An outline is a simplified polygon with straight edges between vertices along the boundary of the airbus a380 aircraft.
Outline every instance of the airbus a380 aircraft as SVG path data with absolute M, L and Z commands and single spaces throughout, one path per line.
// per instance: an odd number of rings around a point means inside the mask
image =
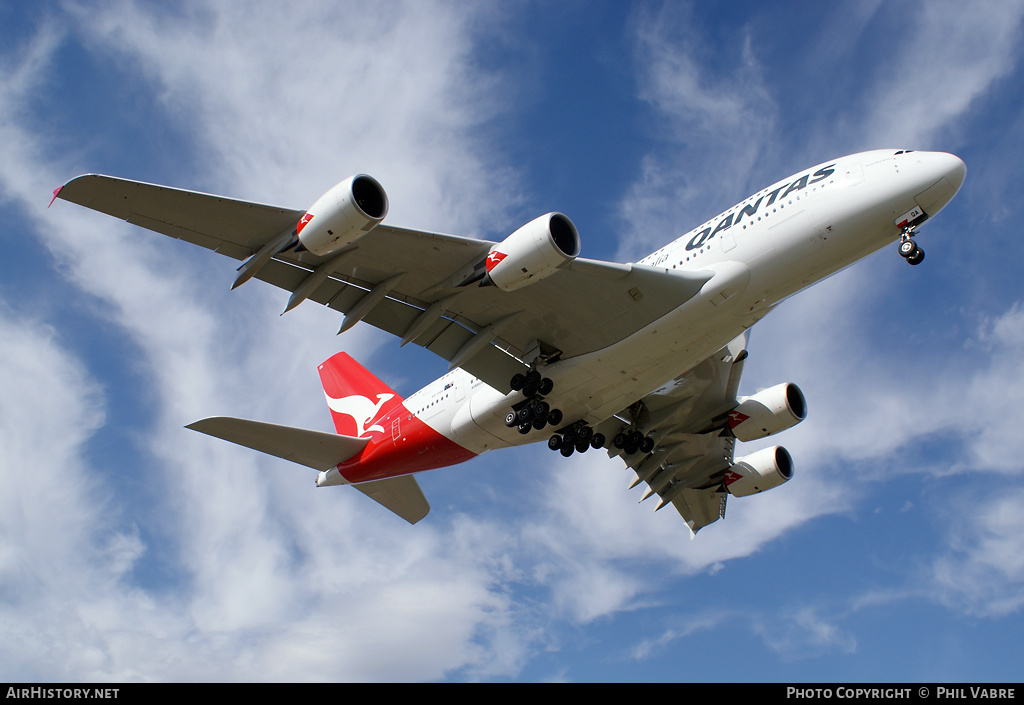
M 745 496 L 776 487 L 792 477 L 792 457 L 779 445 L 735 459 L 734 443 L 767 437 L 797 424 L 807 415 L 804 397 L 794 384 L 780 384 L 747 397 L 737 397 L 749 328 L 785 298 L 895 241 L 909 264 L 918 265 L 925 255 L 913 239 L 919 226 L 949 203 L 965 180 L 965 163 L 949 153 L 876 149 L 807 168 L 759 192 L 632 265 L 580 259 L 580 236 L 568 217 L 553 212 L 529 222 L 499 243 L 381 225 L 389 203 L 379 183 L 367 175 L 352 176 L 331 189 L 307 210 L 292 210 L 98 175 L 80 176 L 54 192 L 55 196 L 242 260 L 235 287 L 255 277 L 292 292 L 285 312 L 308 299 L 345 313 L 339 334 L 362 320 L 432 351 L 450 362 L 449 372 L 405 400 L 342 352 L 320 365 L 320 376 L 338 435 L 226 417 L 205 418 L 189 428 L 314 468 L 318 486 L 351 484 L 413 524 L 430 510 L 412 474 L 465 461 L 489 450 L 541 441 L 565 456 L 599 447 L 621 457 L 663 506 L 673 504 L 693 533 L 724 516 L 727 495 Z

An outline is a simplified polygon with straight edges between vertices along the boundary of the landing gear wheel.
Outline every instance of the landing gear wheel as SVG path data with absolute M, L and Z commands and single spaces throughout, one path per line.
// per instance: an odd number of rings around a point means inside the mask
M 505 418 L 505 423 L 507 427 L 511 428 L 518 425 L 519 422 L 515 411 L 510 411 Z
M 655 444 L 654 440 L 648 436 L 643 439 L 639 445 L 639 450 L 644 453 L 647 454 L 653 451 Z
M 592 437 L 590 441 L 591 447 L 595 449 L 599 449 L 604 446 L 606 441 L 605 436 L 601 433 L 595 433 Z
M 548 378 L 543 378 L 540 382 L 538 388 L 538 393 L 543 396 L 551 393 L 553 389 L 553 381 Z
M 547 424 L 546 418 L 542 416 L 536 418 L 532 421 L 532 425 L 533 429 L 538 430 L 542 430 Z
M 572 444 L 566 443 L 561 446 L 560 451 L 561 455 L 565 457 L 570 457 L 576 449 Z
M 905 258 L 909 258 L 915 255 L 919 250 L 919 248 L 915 242 L 909 238 L 901 241 L 898 250 L 900 255 Z
M 912 265 L 918 265 L 924 260 L 925 254 L 923 249 L 917 248 L 915 252 L 911 255 L 907 257 L 907 262 Z
M 557 409 L 552 409 L 548 414 L 548 423 L 553 426 L 558 426 L 561 422 L 563 418 L 563 414 L 561 410 Z
M 510 382 L 510 386 L 513 391 L 518 391 L 522 390 L 525 384 L 525 376 L 517 373 L 512 377 Z
M 580 453 L 584 453 L 590 448 L 589 441 L 581 439 L 578 439 L 575 444 L 575 450 Z
M 520 434 L 525 435 L 529 433 L 533 429 L 533 424 L 530 422 L 526 422 L 518 425 L 518 430 Z
M 562 440 L 559 435 L 555 434 L 550 437 L 547 443 L 549 450 L 559 450 L 562 446 Z

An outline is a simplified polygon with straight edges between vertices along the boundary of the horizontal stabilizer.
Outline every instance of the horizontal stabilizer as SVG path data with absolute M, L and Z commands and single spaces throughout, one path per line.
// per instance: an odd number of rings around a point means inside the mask
M 429 513 L 430 507 L 421 490 L 415 478 L 411 475 L 361 483 L 352 486 L 413 525 Z
M 321 471 L 329 469 L 361 452 L 368 442 L 369 438 L 358 438 L 231 417 L 212 417 L 189 424 L 187 428 Z

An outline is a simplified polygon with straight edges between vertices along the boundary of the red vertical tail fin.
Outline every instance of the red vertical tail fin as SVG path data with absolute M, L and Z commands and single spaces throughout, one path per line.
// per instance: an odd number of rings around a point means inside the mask
M 375 423 L 403 401 L 402 397 L 345 353 L 341 352 L 333 356 L 318 367 L 326 398 L 338 434 L 356 437 L 374 437 L 375 433 L 387 433 L 386 429 Z

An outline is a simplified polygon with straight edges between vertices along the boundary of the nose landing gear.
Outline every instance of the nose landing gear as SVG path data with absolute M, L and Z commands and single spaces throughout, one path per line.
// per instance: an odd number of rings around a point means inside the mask
M 915 226 L 906 226 L 901 233 L 901 240 L 898 247 L 899 254 L 906 259 L 909 264 L 914 265 L 920 264 L 924 259 L 925 255 L 924 250 L 919 247 L 916 242 L 912 239 L 914 234 Z

